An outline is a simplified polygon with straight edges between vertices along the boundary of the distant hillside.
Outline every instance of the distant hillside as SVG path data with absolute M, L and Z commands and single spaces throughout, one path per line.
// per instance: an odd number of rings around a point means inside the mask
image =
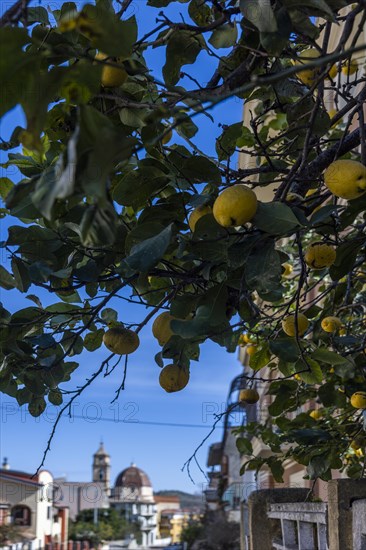
M 182 508 L 198 507 L 202 509 L 204 508 L 204 495 L 196 494 L 192 494 L 177 490 L 163 490 L 155 492 L 156 495 L 165 496 L 175 496 L 179 498 L 181 507 Z

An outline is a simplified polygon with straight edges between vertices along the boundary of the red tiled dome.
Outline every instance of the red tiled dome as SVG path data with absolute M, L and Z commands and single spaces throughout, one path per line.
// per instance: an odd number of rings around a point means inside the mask
M 150 480 L 146 473 L 134 465 L 131 466 L 122 471 L 117 477 L 115 483 L 115 487 L 132 487 L 136 488 L 147 487 L 152 487 Z

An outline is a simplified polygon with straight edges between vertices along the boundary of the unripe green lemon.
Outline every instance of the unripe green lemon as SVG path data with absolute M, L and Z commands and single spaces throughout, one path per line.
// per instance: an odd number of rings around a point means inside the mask
M 114 353 L 121 355 L 125 355 L 133 353 L 138 348 L 140 343 L 138 335 L 133 331 L 119 326 L 117 327 L 111 328 L 104 333 L 103 337 L 103 341 L 105 345 L 108 349 Z
M 333 162 L 326 170 L 324 174 L 324 180 L 325 184 L 334 196 L 350 200 L 358 198 L 366 192 L 366 168 L 364 165 L 357 161 L 349 159 L 341 159 Z
M 336 256 L 336 252 L 334 248 L 330 245 L 323 243 L 313 243 L 308 249 L 305 254 L 304 259 L 308 266 L 314 269 L 322 269 L 331 266 L 335 262 Z
M 257 198 L 255 193 L 245 185 L 237 184 L 224 190 L 217 198 L 213 206 L 213 214 L 217 222 L 224 227 L 234 227 L 243 225 L 250 221 L 254 216 L 257 210 Z
M 288 316 L 282 320 L 282 327 L 285 333 L 289 336 L 293 337 L 296 335 L 295 316 L 294 314 Z M 297 331 L 300 336 L 305 333 L 309 326 L 309 321 L 305 315 L 301 313 L 298 313 L 297 320 Z
M 340 329 L 342 324 L 340 319 L 337 317 L 333 316 L 329 316 L 324 318 L 321 322 L 321 326 L 324 331 L 329 333 L 333 333 L 339 330 Z
M 359 409 L 366 409 L 366 392 L 362 391 L 358 391 L 353 394 L 350 399 L 350 402 L 353 407 Z

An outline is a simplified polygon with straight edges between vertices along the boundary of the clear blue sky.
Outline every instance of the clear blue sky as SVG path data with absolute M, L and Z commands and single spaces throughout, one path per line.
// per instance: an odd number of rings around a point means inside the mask
M 201 490 L 206 481 L 195 465 L 191 466 L 196 485 L 192 484 L 186 473 L 181 471 L 182 466 L 209 431 L 215 419 L 213 414 L 224 410 L 230 381 L 242 371 L 235 354 L 229 354 L 214 343 L 203 344 L 199 363 L 192 362 L 190 384 L 180 393 L 166 394 L 158 384 L 159 369 L 155 363 L 154 356 L 160 349 L 148 324 L 140 334 L 141 347 L 130 357 L 126 389 L 121 395 L 118 403 L 110 404 L 122 376 L 122 365 L 110 377 L 97 380 L 77 401 L 73 410 L 74 418 L 65 417 L 59 426 L 45 465 L 55 477 L 65 475 L 70 480 L 90 481 L 92 454 L 97 450 L 101 437 L 112 458 L 112 483 L 118 473 L 133 461 L 149 475 L 155 490 L 178 489 L 192 492 Z M 1 398 L 1 457 L 7 456 L 12 468 L 33 472 L 39 464 L 52 426 L 56 408 L 50 406 L 43 417 L 35 419 L 28 414 L 25 407 L 20 408 L 9 396 Z M 219 124 L 230 124 L 240 120 L 242 106 L 238 98 L 226 102 L 211 111 L 214 123 L 204 116 L 195 117 L 195 122 L 200 128 L 196 144 L 208 154 L 214 154 L 215 137 L 221 133 Z M 105 347 L 91 354 L 86 352 L 79 356 L 81 365 L 69 384 L 76 387 L 95 371 L 107 355 Z M 160 10 L 146 7 L 145 2 L 135 0 L 130 7 L 129 15 L 135 14 L 138 19 L 141 37 L 148 29 Z M 183 70 L 205 82 L 212 75 L 215 61 L 201 53 L 196 69 L 186 66 Z M 130 322 L 141 320 L 143 313 L 139 307 L 115 299 L 111 306 L 119 311 L 119 320 Z M 32 304 L 16 291 L 8 292 L 0 289 L 0 299 L 6 308 L 12 311 Z M 5 116 L 1 124 L 1 137 L 7 140 L 16 124 L 24 125 L 22 113 L 17 109 Z M 164 59 L 164 49 L 156 49 L 147 55 L 148 61 L 159 77 Z M 222 438 L 222 423 L 203 446 L 198 455 L 201 466 L 205 469 L 208 445 Z M 164 9 L 165 13 L 178 20 L 177 12 L 186 12 L 186 6 L 179 4 Z M 6 239 L 8 226 L 17 220 L 0 220 L 0 240 Z M 200 427 L 167 426 L 144 424 L 158 422 L 178 424 L 194 424 Z M 53 302 L 52 298 L 38 292 L 45 305 Z M 2 174 L 16 179 L 16 174 L 6 174 L 4 169 Z M 221 56 L 227 52 L 220 50 Z M 190 83 L 181 81 L 184 86 Z M 6 263 L 4 255 L 1 262 Z

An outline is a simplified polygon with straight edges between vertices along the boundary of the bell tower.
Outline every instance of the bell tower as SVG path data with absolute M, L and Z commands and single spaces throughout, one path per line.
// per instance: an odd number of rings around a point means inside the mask
M 92 472 L 92 476 L 93 482 L 99 482 L 103 483 L 106 491 L 108 491 L 110 487 L 110 455 L 106 452 L 104 448 L 103 441 L 101 441 L 99 448 L 93 456 Z

